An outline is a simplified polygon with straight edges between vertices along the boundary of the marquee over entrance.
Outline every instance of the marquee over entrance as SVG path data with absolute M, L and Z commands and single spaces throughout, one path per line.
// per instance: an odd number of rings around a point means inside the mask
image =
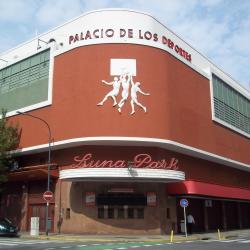
M 183 181 L 185 180 L 185 175 L 182 171 L 159 169 L 135 168 L 82 168 L 78 169 L 69 169 L 60 171 L 60 179 L 71 181 L 96 181 L 101 179 L 103 181 L 127 181 L 132 182 L 130 181 L 139 182 L 159 182 L 163 183 Z

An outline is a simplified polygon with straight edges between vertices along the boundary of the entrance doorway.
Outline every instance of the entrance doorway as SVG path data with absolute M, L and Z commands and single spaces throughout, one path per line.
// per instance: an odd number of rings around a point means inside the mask
M 145 208 L 147 205 L 147 196 L 142 193 L 101 193 L 103 194 L 98 194 L 96 200 L 98 208 L 98 218 L 101 219 L 105 219 L 103 218 L 110 219 L 144 219 L 144 212 Z
M 222 201 L 218 200 L 210 200 L 211 202 L 210 204 L 206 206 L 206 201 L 205 204 L 205 211 L 207 214 L 207 230 L 212 230 L 223 229 L 223 224 L 222 220 L 223 216 L 222 211 Z
M 42 204 L 35 204 L 29 205 L 29 213 L 28 220 L 29 229 L 30 231 L 30 227 L 31 217 L 39 217 L 39 231 L 41 232 L 45 232 L 46 230 L 46 204 L 44 203 Z M 51 223 L 51 229 L 48 231 L 53 232 L 54 232 L 54 210 L 55 204 L 50 204 L 49 209 L 49 214 L 48 218 Z

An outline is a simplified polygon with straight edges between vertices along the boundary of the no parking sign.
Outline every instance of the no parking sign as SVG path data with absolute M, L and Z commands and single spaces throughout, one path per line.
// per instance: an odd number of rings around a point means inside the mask
M 189 204 L 188 200 L 186 199 L 181 199 L 180 202 L 180 206 L 183 207 L 183 208 L 188 206 Z

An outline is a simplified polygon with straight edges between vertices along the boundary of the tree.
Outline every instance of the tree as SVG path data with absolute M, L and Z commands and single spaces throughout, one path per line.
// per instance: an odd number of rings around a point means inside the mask
M 9 169 L 12 162 L 13 164 L 13 158 L 9 151 L 13 150 L 18 146 L 19 142 L 19 132 L 18 125 L 13 125 L 6 116 L 7 111 L 6 110 L 2 110 L 2 114 L 0 117 L 0 184 L 1 184 L 7 181 L 7 172 Z

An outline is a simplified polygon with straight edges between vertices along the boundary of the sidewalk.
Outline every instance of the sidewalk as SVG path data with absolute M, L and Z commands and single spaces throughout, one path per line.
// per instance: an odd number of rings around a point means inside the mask
M 91 242 L 134 242 L 138 241 L 155 242 L 170 242 L 170 235 L 97 235 L 90 235 L 68 234 L 62 234 L 52 233 L 47 236 L 43 233 L 38 236 L 32 236 L 27 232 L 20 232 L 20 238 L 25 239 L 53 240 L 68 241 Z M 186 239 L 185 235 L 179 234 L 173 236 L 173 242 L 187 241 L 202 240 L 208 240 L 212 239 L 216 240 L 220 239 L 217 232 L 213 232 L 211 233 L 204 233 L 188 235 Z M 250 228 L 245 230 L 238 230 L 221 232 L 221 239 L 229 239 L 243 237 L 250 237 Z

